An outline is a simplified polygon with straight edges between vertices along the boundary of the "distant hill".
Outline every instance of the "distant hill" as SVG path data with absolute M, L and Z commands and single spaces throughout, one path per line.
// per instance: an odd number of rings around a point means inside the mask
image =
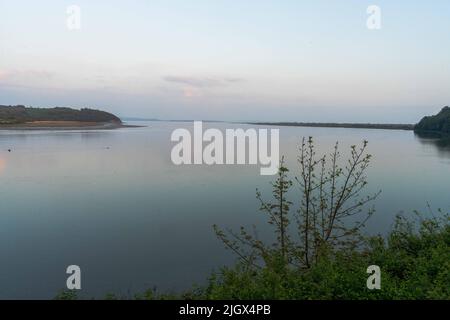
M 103 111 L 85 108 L 79 110 L 75 109 L 58 107 L 54 108 L 38 108 L 26 107 L 22 105 L 12 106 L 6 106 L 0 105 L 0 125 L 13 125 L 39 121 L 65 121 L 88 122 L 106 122 L 121 123 L 120 118 L 110 113 Z
M 427 116 L 423 118 L 419 123 L 414 126 L 414 131 L 419 132 L 426 132 L 435 133 L 450 134 L 450 109 L 447 105 L 437 114 L 433 116 Z

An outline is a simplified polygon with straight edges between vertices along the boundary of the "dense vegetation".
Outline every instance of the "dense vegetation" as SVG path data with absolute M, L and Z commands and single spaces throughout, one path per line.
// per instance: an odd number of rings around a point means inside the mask
M 450 134 L 450 109 L 447 105 L 437 114 L 433 116 L 426 116 L 415 126 L 414 130 L 417 132 L 432 132 L 444 134 Z
M 113 114 L 102 111 L 85 108 L 79 110 L 68 108 L 63 108 L 59 107 L 53 108 L 28 108 L 22 105 L 14 106 L 0 106 L 0 125 L 9 125 L 22 124 L 27 122 L 40 121 L 69 121 L 92 122 L 121 122 L 121 120 Z
M 318 157 L 311 137 L 302 143 L 299 149 L 298 176 L 291 179 L 282 159 L 277 177 L 273 184 L 272 200 L 266 202 L 258 191 L 257 196 L 261 204 L 260 208 L 273 230 L 273 242 L 265 243 L 257 237 L 257 230 L 247 231 L 243 226 L 237 233 L 231 230 L 223 231 L 218 226 L 214 226 L 218 238 L 238 256 L 239 260 L 234 266 L 223 268 L 211 275 L 207 284 L 182 293 L 162 294 L 153 289 L 132 297 L 108 295 L 107 299 L 265 299 L 450 299 L 450 233 L 449 214 L 443 211 L 433 212 L 430 207 L 427 217 L 416 212 L 408 217 L 398 215 L 388 236 L 364 236 L 361 229 L 374 212 L 371 203 L 376 199 L 379 193 L 364 195 L 367 184 L 365 173 L 372 157 L 366 153 L 367 141 L 359 147 L 352 145 L 349 158 L 342 162 L 337 143 L 331 155 Z M 367 286 L 368 277 L 367 268 L 372 265 L 379 266 L 381 271 L 381 288 L 370 290 Z M 77 299 L 76 291 L 63 291 L 57 299 Z M 299 204 L 294 211 L 294 201 Z
M 387 238 L 375 237 L 367 239 L 366 249 L 358 250 L 331 250 L 323 252 L 314 264 L 308 269 L 284 268 L 280 265 L 268 266 L 259 269 L 249 268 L 244 264 L 239 264 L 234 267 L 224 269 L 212 276 L 207 287 L 201 292 L 200 297 L 208 299 L 450 299 L 450 227 L 447 221 L 432 218 L 423 220 L 420 224 L 419 231 L 415 231 L 413 224 L 404 217 L 398 217 L 394 228 Z M 381 290 L 369 290 L 366 286 L 367 275 L 366 270 L 369 265 L 378 265 L 381 269 Z

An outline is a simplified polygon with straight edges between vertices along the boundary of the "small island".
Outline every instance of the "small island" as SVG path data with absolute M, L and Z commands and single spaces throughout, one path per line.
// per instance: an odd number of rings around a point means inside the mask
M 13 130 L 40 130 L 50 129 L 55 130 L 90 129 L 112 129 L 124 127 L 120 118 L 110 113 L 104 111 L 86 108 L 83 108 L 79 110 L 65 107 L 45 108 L 40 108 L 26 107 L 22 105 L 10 106 L 0 105 L 0 129 Z

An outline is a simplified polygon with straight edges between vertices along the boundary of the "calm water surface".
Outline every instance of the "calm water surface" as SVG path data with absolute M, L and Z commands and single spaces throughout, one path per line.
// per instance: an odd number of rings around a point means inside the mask
M 36 131 L 32 132 L 0 131 L 0 298 L 53 298 L 59 290 L 65 287 L 67 265 L 78 264 L 82 270 L 82 297 L 101 297 L 110 291 L 125 297 L 151 287 L 169 291 L 189 288 L 193 283 L 203 283 L 210 272 L 236 260 L 215 237 L 211 225 L 217 224 L 223 227 L 260 226 L 263 237 L 269 237 L 255 197 L 257 187 L 267 194 L 270 177 L 259 176 L 259 166 L 174 166 L 170 160 L 170 134 L 175 128 L 184 127 L 191 129 L 193 123 L 169 122 L 147 122 L 143 128 L 129 128 L 111 131 L 65 132 Z M 348 155 L 348 147 L 365 139 L 369 140 L 369 151 L 374 157 L 368 174 L 369 191 L 383 190 L 375 205 L 377 211 L 367 227 L 367 233 L 385 233 L 391 227 L 394 215 L 400 212 L 408 213 L 415 209 L 424 210 L 428 201 L 433 208 L 450 209 L 450 144 L 444 140 L 422 139 L 407 131 L 324 128 L 297 128 L 281 127 L 280 132 L 281 153 L 287 157 L 287 164 L 295 175 L 296 148 L 302 136 L 314 136 L 319 154 L 329 153 L 336 140 L 340 141 L 342 156 Z M 229 124 L 210 123 L 205 127 L 230 128 L 239 126 Z

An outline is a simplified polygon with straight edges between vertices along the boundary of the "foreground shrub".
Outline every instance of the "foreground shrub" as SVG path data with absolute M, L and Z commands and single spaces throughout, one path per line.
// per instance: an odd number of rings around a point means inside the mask
M 230 268 L 225 268 L 212 276 L 201 297 L 207 299 L 450 299 L 450 230 L 448 214 L 444 214 L 442 219 L 429 218 L 422 220 L 417 229 L 411 221 L 399 216 L 395 225 L 386 240 L 377 236 L 367 240 L 367 249 L 347 251 L 330 251 L 320 257 L 314 265 L 307 269 L 288 269 L 278 270 L 271 267 L 255 268 L 249 267 L 242 263 Z M 378 265 L 381 269 L 381 290 L 369 290 L 366 286 L 367 275 L 366 270 L 369 265 Z

